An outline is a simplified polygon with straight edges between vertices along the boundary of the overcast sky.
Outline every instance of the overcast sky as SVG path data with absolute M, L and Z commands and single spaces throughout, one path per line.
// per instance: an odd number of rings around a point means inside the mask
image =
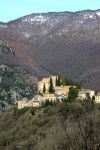
M 31 13 L 44 12 L 52 12 L 69 11 L 76 11 L 88 9 L 94 9 L 92 10 L 99 9 L 100 9 L 100 0 L 0 0 L 0 21 L 4 22 L 8 22 L 9 21 Z

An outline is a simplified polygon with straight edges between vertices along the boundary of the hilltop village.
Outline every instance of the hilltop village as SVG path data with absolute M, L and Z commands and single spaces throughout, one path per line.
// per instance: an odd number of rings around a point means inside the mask
M 70 97 L 72 97 L 76 99 L 76 101 L 83 101 L 87 99 L 89 99 L 93 100 L 97 103 L 100 103 L 100 93 L 96 93 L 95 91 L 90 89 L 86 89 L 80 88 L 81 87 L 77 84 L 71 83 L 67 85 L 66 84 L 59 76 L 51 76 L 47 78 L 44 78 L 40 81 L 38 81 L 37 89 L 38 87 L 37 94 L 30 100 L 29 100 L 26 98 L 19 100 L 18 101 L 18 105 L 17 103 L 18 109 L 21 109 L 25 107 L 33 107 L 37 108 L 42 106 L 41 105 L 47 101 L 52 102 L 61 102 L 66 99 L 66 100 Z

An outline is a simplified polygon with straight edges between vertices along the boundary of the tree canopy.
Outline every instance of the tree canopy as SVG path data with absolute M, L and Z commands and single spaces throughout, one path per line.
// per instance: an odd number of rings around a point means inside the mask
M 68 99 L 72 101 L 75 100 L 78 95 L 78 89 L 75 87 L 70 87 L 68 95 Z

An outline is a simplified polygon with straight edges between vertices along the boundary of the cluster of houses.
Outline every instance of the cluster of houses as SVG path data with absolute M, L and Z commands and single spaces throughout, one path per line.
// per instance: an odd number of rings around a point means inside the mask
M 53 102 L 58 100 L 61 101 L 63 100 L 61 99 L 68 98 L 68 94 L 71 86 L 62 86 L 64 85 L 59 86 L 56 84 L 58 76 L 51 76 L 47 78 L 44 78 L 40 81 L 38 83 L 38 90 L 37 95 L 30 100 L 28 100 L 25 98 L 21 100 L 18 101 L 18 109 L 21 109 L 25 107 L 40 107 L 46 100 L 53 101 Z M 94 97 L 95 97 L 95 101 L 96 103 L 100 103 L 100 93 L 97 93 L 96 95 L 95 91 L 88 89 L 80 89 L 78 93 L 78 95 L 77 99 L 82 100 L 86 99 L 88 93 L 91 98 Z M 50 79 L 52 79 L 52 84 L 54 89 L 54 93 L 50 93 L 49 91 L 50 85 Z

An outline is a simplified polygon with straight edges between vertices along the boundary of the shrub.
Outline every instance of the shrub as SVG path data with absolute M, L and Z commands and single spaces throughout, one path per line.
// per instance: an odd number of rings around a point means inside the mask
M 47 119 L 43 119 L 40 121 L 36 123 L 38 124 L 36 124 L 39 128 L 44 126 L 48 121 Z
M 52 106 L 53 104 L 53 102 L 48 100 L 46 100 L 45 103 L 42 104 L 43 108 L 44 107 Z
M 33 107 L 32 107 L 30 111 L 32 115 L 35 115 L 35 111 Z
M 75 116 L 79 116 L 82 115 L 84 109 L 80 103 L 72 103 L 70 108 L 71 114 L 72 112 Z
M 45 113 L 47 113 L 49 111 L 50 107 L 49 105 L 48 107 L 44 108 L 43 111 Z
M 19 114 L 23 114 L 27 112 L 30 108 L 26 107 L 25 107 L 22 109 L 18 110 Z
M 15 118 L 18 117 L 19 117 L 27 112 L 30 108 L 26 107 L 22 109 L 17 109 L 17 107 L 14 108 L 14 113 L 13 113 Z
M 70 103 L 63 103 L 63 104 L 60 109 L 59 112 L 63 114 L 63 115 L 69 112 L 70 110 Z

